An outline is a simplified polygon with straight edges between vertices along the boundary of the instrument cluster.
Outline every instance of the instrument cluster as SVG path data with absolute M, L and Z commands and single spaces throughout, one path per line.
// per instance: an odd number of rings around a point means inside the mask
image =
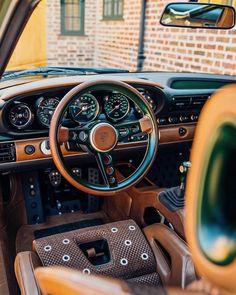
M 119 122 L 130 116 L 134 116 L 138 117 L 142 116 L 141 110 L 124 94 L 117 92 L 109 92 L 105 93 L 93 92 L 89 92 L 75 98 L 69 105 L 64 119 L 71 124 L 78 125 L 83 125 L 97 119 L 105 119 L 114 122 Z M 55 110 L 63 96 L 60 97 L 47 95 L 38 97 L 34 100 L 18 100 L 11 103 L 7 110 L 7 113 L 5 119 L 13 129 L 22 130 L 31 129 L 44 129 L 49 128 L 52 117 Z M 152 97 L 148 91 L 144 89 L 138 89 L 142 95 L 146 98 L 154 112 L 156 112 L 158 108 L 157 102 Z

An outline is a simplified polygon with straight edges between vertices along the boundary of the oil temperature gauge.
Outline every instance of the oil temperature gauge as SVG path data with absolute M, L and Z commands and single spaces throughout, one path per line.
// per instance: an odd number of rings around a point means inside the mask
M 31 125 L 33 121 L 33 114 L 30 108 L 27 104 L 21 103 L 15 105 L 10 109 L 8 117 L 9 119 L 10 124 L 14 127 L 20 130 L 20 129 L 24 129 Z

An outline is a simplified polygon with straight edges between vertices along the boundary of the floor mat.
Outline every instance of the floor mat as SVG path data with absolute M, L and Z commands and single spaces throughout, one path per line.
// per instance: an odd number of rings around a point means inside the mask
M 38 230 L 34 231 L 34 235 L 35 239 L 37 239 L 53 235 L 61 233 L 63 233 L 75 230 L 93 226 L 105 224 L 104 223 L 102 219 L 92 219 L 90 220 L 84 220 L 77 222 L 66 224 L 61 225 L 49 228 Z

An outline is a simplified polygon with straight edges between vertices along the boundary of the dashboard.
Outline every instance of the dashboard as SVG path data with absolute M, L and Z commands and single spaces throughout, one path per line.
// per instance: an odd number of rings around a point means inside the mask
M 113 91 L 95 91 L 93 92 L 86 93 L 79 97 L 77 97 L 71 102 L 63 119 L 63 124 L 66 126 L 81 126 L 95 120 L 106 120 L 112 122 L 120 122 L 129 119 L 139 118 L 142 117 L 141 111 L 126 95 Z M 48 129 L 54 112 L 60 101 L 63 97 L 70 89 L 67 91 L 59 91 L 55 93 L 45 93 L 41 95 L 32 95 L 19 99 L 14 99 L 4 108 L 3 117 L 6 128 L 13 132 L 30 132 L 44 130 Z M 157 88 L 136 88 L 145 98 L 155 113 L 158 112 L 163 104 L 163 95 Z
M 0 95 L 0 171 L 23 169 L 24 166 L 31 167 L 40 163 L 46 165 L 52 160 L 48 138 L 51 119 L 56 108 L 65 95 L 74 87 L 92 78 L 88 76 L 72 76 L 35 80 L 25 80 L 5 86 L 1 82 Z M 96 77 L 100 79 L 108 78 L 125 82 L 134 87 L 142 94 L 152 108 L 159 126 L 159 146 L 178 144 L 191 144 L 201 110 L 206 102 L 217 89 L 223 85 L 236 82 L 236 77 L 180 73 L 157 73 L 127 73 L 116 75 L 100 75 Z M 129 97 L 121 93 L 104 89 L 86 93 L 70 102 L 63 118 L 63 125 L 70 127 L 77 126 L 82 126 L 94 120 L 103 120 L 113 123 L 123 122 L 141 118 L 142 114 L 140 110 Z M 138 149 L 146 147 L 146 135 L 137 134 L 118 144 L 116 150 L 120 152 L 134 152 Z M 88 156 L 83 150 L 71 151 L 63 145 L 63 155 L 69 159 L 80 156 Z

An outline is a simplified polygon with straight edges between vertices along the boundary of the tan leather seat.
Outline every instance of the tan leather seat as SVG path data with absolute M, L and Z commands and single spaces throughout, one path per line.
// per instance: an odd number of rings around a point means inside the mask
M 115 280 L 86 276 L 71 270 L 47 268 L 40 268 L 36 270 L 35 274 L 43 294 L 58 295 L 66 294 L 75 295 L 83 295 L 87 294 L 102 295 L 114 294 L 125 295 L 165 294 L 174 295 L 183 294 L 187 295 L 194 294 L 231 295 L 236 294 L 236 284 L 235 280 L 236 274 L 236 239 L 235 235 L 236 229 L 235 206 L 235 161 L 232 168 L 232 161 L 236 159 L 236 146 L 235 142 L 236 132 L 236 85 L 231 85 L 223 88 L 214 95 L 205 106 L 201 115 L 195 138 L 191 157 L 192 167 L 188 176 L 186 195 L 186 234 L 194 262 L 200 275 L 207 281 L 194 282 L 192 287 L 188 290 L 142 288 Z M 155 238 L 151 228 L 145 230 L 151 238 L 151 246 Z
M 157 279 L 161 280 L 161 284 L 155 284 L 161 286 L 174 286 L 183 288 L 192 281 L 196 280 L 196 276 L 194 266 L 192 262 L 190 253 L 186 244 L 173 230 L 162 224 L 155 224 L 145 228 L 144 233 L 152 249 L 156 262 L 156 273 L 158 274 Z M 22 252 L 17 255 L 15 262 L 15 271 L 18 283 L 22 294 L 27 295 L 36 295 L 40 294 L 38 285 L 34 276 L 34 270 L 38 267 L 42 265 L 36 253 L 32 251 L 33 252 Z M 126 281 L 129 283 L 137 283 L 141 284 L 144 280 L 140 277 L 136 278 L 135 277 Z M 150 284 L 153 284 L 150 279 Z M 147 283 L 149 279 L 144 282 Z
M 202 295 L 208 293 L 200 292 L 188 291 L 180 289 L 170 288 L 165 289 L 161 288 L 157 289 L 152 287 L 143 285 L 143 286 L 132 284 L 127 284 L 126 282 L 122 281 L 116 279 L 93 276 L 84 275 L 80 272 L 63 268 L 59 268 L 38 268 L 35 272 L 36 277 L 40 284 L 43 295 L 89 295 L 159 295 Z

